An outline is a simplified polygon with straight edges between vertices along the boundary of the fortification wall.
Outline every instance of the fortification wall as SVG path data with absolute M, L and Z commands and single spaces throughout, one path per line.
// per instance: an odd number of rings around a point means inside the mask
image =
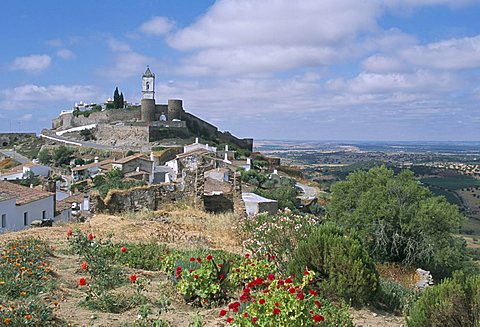
M 99 112 L 95 112 L 91 113 L 88 117 L 81 115 L 77 117 L 74 116 L 73 113 L 69 113 L 63 114 L 56 118 L 52 121 L 52 127 L 60 128 L 64 130 L 69 128 L 99 123 L 108 123 L 118 121 L 131 121 L 140 120 L 140 116 L 141 114 L 139 109 L 112 109 Z
M 102 143 L 110 145 L 123 146 L 132 146 L 136 145 L 140 146 L 145 144 L 149 142 L 149 129 L 147 126 L 129 125 L 122 125 L 98 124 L 95 132 L 95 136 L 98 140 L 102 140 Z
M 228 132 L 219 132 L 217 133 L 217 137 L 222 143 L 231 144 L 232 144 L 239 148 L 251 151 L 253 151 L 253 139 L 250 138 L 240 139 L 234 136 Z
M 183 118 L 186 122 L 187 126 L 192 133 L 200 136 L 209 137 L 215 137 L 218 131 L 217 127 L 197 117 L 190 113 L 186 112 L 183 114 Z

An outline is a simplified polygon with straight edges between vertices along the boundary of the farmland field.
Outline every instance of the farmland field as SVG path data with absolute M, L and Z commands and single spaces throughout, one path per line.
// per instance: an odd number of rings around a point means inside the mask
M 450 190 L 456 190 L 464 188 L 476 187 L 480 187 L 480 180 L 467 176 L 456 176 L 454 177 L 428 177 L 420 179 L 421 182 L 425 184 L 442 188 Z

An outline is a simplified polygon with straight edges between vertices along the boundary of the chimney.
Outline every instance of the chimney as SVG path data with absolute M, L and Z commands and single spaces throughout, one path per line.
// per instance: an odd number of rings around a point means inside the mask
M 154 161 L 154 155 L 153 150 L 150 154 L 150 160 L 153 161 Z
M 197 136 L 195 139 L 195 143 L 199 143 L 199 139 Z
M 228 146 L 228 144 L 226 144 L 225 147 L 225 151 L 229 151 Z
M 251 165 L 251 158 L 247 158 L 246 161 L 247 161 L 247 165 Z
M 94 158 L 94 163 L 98 163 L 99 162 L 99 158 L 97 157 Z

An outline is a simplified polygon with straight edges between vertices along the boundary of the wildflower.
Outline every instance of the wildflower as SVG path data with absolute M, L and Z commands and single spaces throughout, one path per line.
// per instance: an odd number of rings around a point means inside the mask
M 273 310 L 273 314 L 276 315 L 280 314 L 280 308 L 279 310 L 276 306 Z
M 194 260 L 196 259 L 192 257 L 188 260 L 190 260 L 190 262 L 196 261 Z
M 85 262 L 83 262 L 81 266 L 82 271 L 83 270 L 87 270 L 88 266 L 89 265 Z
M 79 286 L 85 286 L 86 284 L 86 279 L 84 278 L 80 278 L 79 282 Z
M 312 290 L 308 290 L 309 294 L 313 295 L 314 296 L 318 296 L 318 293 L 316 291 Z
M 289 291 L 289 293 L 294 294 L 296 292 L 295 288 L 290 288 Z
M 212 260 L 213 256 L 212 258 L 212 255 L 209 255 L 205 258 L 208 260 Z
M 325 321 L 323 320 L 325 320 L 324 316 L 319 315 L 315 315 L 312 317 L 315 322 Z
M 200 277 L 196 274 L 194 276 L 195 281 L 196 280 Z
M 234 320 L 234 318 L 230 317 L 228 318 L 227 319 L 227 323 L 232 323 Z
M 264 300 L 263 298 L 259 300 L 259 304 L 263 305 L 265 302 L 265 298 Z
M 322 306 L 322 304 L 317 300 L 313 302 L 315 303 L 314 304 L 319 308 L 323 307 Z
M 6 318 L 3 320 L 4 324 L 9 324 L 11 322 L 11 318 L 7 318 L 9 317 Z
M 224 279 L 225 277 L 225 275 L 224 274 L 220 274 L 219 277 L 220 279 Z
M 285 283 L 292 283 L 293 282 L 291 278 L 287 278 L 286 280 L 285 278 Z
M 246 253 L 245 256 L 245 258 L 248 258 L 246 259 L 250 258 L 250 254 L 248 253 Z
M 248 312 L 245 312 L 243 316 L 246 317 L 248 317 Z
M 309 271 L 307 269 L 304 273 L 304 275 L 310 275 Z
M 275 302 L 274 304 L 277 308 L 278 307 L 280 306 L 279 302 Z
M 300 290 L 297 295 L 296 298 L 300 300 L 303 300 L 304 298 L 304 293 Z
M 23 291 L 21 292 L 20 293 L 21 296 L 26 296 L 27 293 Z
M 25 318 L 26 320 L 30 320 L 31 319 L 31 315 L 26 315 Z
M 89 241 L 92 241 L 94 237 L 92 233 L 89 233 L 87 237 Z
M 124 253 L 127 251 L 126 247 L 121 247 L 120 250 L 123 254 Z
M 67 232 L 67 239 L 69 239 L 73 232 L 72 229 L 69 229 Z
M 267 279 L 271 281 L 274 280 L 275 276 L 273 273 L 272 273 L 270 273 L 267 278 L 269 278 Z
M 135 280 L 136 282 L 137 276 L 135 274 L 131 274 L 129 278 L 131 283 L 135 283 Z
M 200 258 L 198 258 L 196 259 L 198 263 L 202 263 L 202 259 Z
M 254 316 L 256 317 L 252 317 L 251 322 L 252 320 L 253 325 L 254 324 L 258 321 L 258 317 Z
M 226 310 L 221 310 L 219 314 L 221 316 L 225 316 L 227 312 Z
M 54 301 L 53 304 L 56 306 L 58 306 L 59 302 L 58 301 Z

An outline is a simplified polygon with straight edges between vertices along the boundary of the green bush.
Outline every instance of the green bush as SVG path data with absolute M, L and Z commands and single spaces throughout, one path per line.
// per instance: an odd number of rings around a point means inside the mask
M 452 327 L 460 326 L 467 327 L 476 327 L 480 326 L 480 275 L 466 277 L 462 272 L 457 272 L 453 274 L 453 278 L 445 279 L 441 284 L 427 288 L 409 312 L 407 319 L 407 326 L 412 327 L 431 327 L 435 326 Z
M 376 301 L 375 305 L 381 309 L 397 314 L 402 314 L 406 313 L 415 302 L 419 296 L 419 292 L 412 289 L 406 287 L 399 283 L 390 280 L 380 279 L 379 290 L 376 296 Z
M 299 244 L 288 266 L 288 273 L 297 276 L 302 276 L 306 266 L 317 274 L 315 280 L 325 296 L 329 296 L 331 300 L 343 299 L 354 304 L 363 304 L 368 302 L 378 289 L 378 276 L 372 259 L 356 235 L 351 232 L 348 233 L 344 230 L 332 224 L 325 224 L 316 229 L 306 240 Z

